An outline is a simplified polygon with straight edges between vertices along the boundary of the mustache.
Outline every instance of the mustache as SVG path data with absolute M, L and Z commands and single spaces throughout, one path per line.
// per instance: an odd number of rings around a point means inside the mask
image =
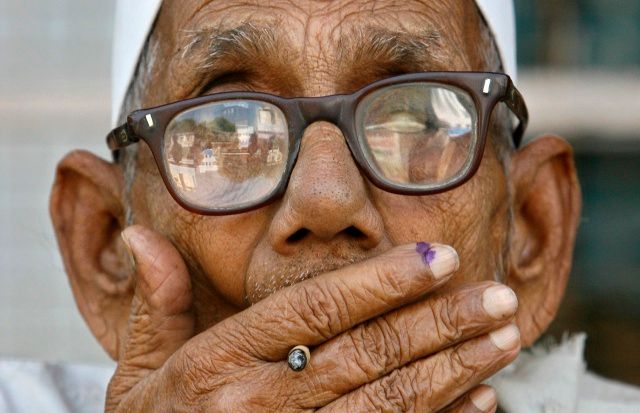
M 259 274 L 248 274 L 247 280 L 254 280 L 258 281 L 253 288 L 248 291 L 245 297 L 246 302 L 253 304 L 271 295 L 279 290 L 325 273 L 333 271 L 359 262 L 364 260 L 369 257 L 362 253 L 354 253 L 347 256 L 336 257 L 332 255 L 328 255 L 324 257 L 311 260 L 306 257 L 288 261 L 278 268 L 269 268 Z

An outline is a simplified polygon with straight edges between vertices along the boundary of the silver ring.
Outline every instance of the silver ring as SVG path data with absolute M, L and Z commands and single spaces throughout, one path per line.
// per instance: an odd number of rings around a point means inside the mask
M 308 347 L 302 345 L 298 345 L 291 349 L 288 354 L 287 361 L 289 366 L 293 371 L 298 372 L 303 370 L 308 364 L 310 360 L 311 356 Z

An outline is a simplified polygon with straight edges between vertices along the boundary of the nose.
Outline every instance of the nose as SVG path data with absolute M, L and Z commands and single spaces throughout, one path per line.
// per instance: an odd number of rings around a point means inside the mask
M 369 197 L 366 183 L 353 159 L 341 132 L 336 126 L 326 122 L 315 122 L 305 130 L 296 164 L 292 172 L 286 192 L 272 222 L 269 232 L 270 241 L 277 252 L 287 255 L 295 251 L 300 244 L 312 242 L 323 242 L 327 243 L 346 241 L 352 246 L 354 242 L 362 249 L 371 249 L 377 247 L 383 237 L 383 224 L 380 216 Z

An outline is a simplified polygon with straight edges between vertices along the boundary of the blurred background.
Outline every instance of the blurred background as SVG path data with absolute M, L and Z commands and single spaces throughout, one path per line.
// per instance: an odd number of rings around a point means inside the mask
M 584 203 L 573 268 L 565 300 L 559 316 L 549 331 L 559 339 L 564 331 L 585 331 L 588 335 L 586 357 L 589 368 L 601 374 L 640 385 L 640 8 L 640 0 L 516 0 L 519 58 L 522 73 L 521 87 L 530 107 L 533 125 L 529 133 L 533 135 L 545 132 L 557 133 L 569 139 L 574 146 Z
M 559 338 L 565 330 L 588 332 L 587 362 L 592 371 L 640 385 L 640 167 L 640 0 L 516 0 L 520 70 L 519 84 L 531 111 L 529 137 L 548 132 L 563 135 L 574 145 L 584 196 L 584 205 L 574 267 L 565 302 L 549 333 Z M 109 158 L 103 139 L 110 126 L 109 79 L 112 2 L 91 0 L 0 0 L 0 357 L 110 363 L 78 316 L 56 247 L 47 212 L 48 195 L 56 162 L 68 151 L 80 147 Z

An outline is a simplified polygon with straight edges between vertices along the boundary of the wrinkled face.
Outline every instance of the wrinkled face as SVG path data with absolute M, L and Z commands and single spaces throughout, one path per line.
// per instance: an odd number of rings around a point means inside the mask
M 451 244 L 460 254 L 461 268 L 450 287 L 473 280 L 491 279 L 504 275 L 504 253 L 509 227 L 509 201 L 504 169 L 492 145 L 488 145 L 479 171 L 469 182 L 451 191 L 431 196 L 409 196 L 392 194 L 373 186 L 356 166 L 339 128 L 324 121 L 311 124 L 304 133 L 299 155 L 284 196 L 269 205 L 248 213 L 217 217 L 194 215 L 177 205 L 164 186 L 148 148 L 140 144 L 136 179 L 132 189 L 132 205 L 136 222 L 157 228 L 174 242 L 188 262 L 193 277 L 199 330 L 261 299 L 278 289 L 315 275 L 378 254 L 398 244 L 423 241 Z M 420 1 L 327 1 L 285 0 L 267 1 L 165 1 L 151 40 L 151 73 L 141 105 L 146 107 L 205 94 L 227 91 L 260 91 L 286 96 L 318 96 L 352 92 L 371 82 L 391 75 L 421 71 L 493 70 L 487 63 L 492 44 L 483 38 L 482 21 L 472 0 Z

